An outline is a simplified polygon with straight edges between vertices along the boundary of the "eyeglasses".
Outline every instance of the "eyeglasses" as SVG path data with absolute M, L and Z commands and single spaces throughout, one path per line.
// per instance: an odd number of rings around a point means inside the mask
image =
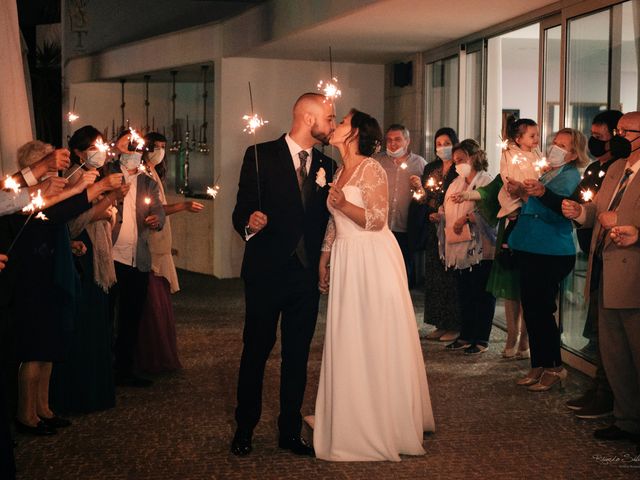
M 640 133 L 640 130 L 635 130 L 619 128 L 615 128 L 614 130 L 613 128 L 613 136 L 616 136 L 625 137 L 627 132 Z

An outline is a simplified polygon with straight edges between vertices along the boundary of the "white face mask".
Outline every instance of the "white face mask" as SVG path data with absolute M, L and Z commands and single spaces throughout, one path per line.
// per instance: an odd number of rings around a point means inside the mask
M 438 157 L 443 160 L 450 160 L 452 157 L 452 146 L 446 146 L 444 147 L 440 147 L 436 148 L 436 152 Z
M 398 158 L 402 157 L 406 154 L 407 150 L 406 147 L 402 147 L 395 151 L 392 151 L 387 148 L 386 151 L 387 155 L 393 158 Z
M 162 162 L 164 158 L 165 154 L 165 149 L 163 148 L 157 148 L 153 151 L 148 153 L 147 156 L 149 163 L 155 166 Z
M 138 152 L 133 152 L 131 153 L 124 153 L 120 155 L 120 164 L 126 168 L 124 169 L 131 170 L 136 169 L 140 166 L 142 154 Z
M 569 153 L 556 145 L 552 145 L 548 150 L 547 161 L 550 166 L 556 168 L 561 166 L 566 163 L 566 155 Z
M 455 165 L 456 172 L 457 172 L 459 176 L 464 177 L 466 178 L 471 172 L 471 165 L 467 163 L 460 163 Z
M 87 159 L 85 163 L 88 167 L 99 168 L 103 166 L 106 160 L 107 155 L 106 151 L 97 150 L 92 152 L 87 151 Z

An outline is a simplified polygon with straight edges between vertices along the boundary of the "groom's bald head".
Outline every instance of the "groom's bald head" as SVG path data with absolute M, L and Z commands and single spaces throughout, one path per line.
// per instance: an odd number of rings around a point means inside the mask
M 291 131 L 291 136 L 302 146 L 311 145 L 317 143 L 328 144 L 328 140 L 335 128 L 333 106 L 329 99 L 321 94 L 308 92 L 302 95 L 298 98 L 293 107 L 293 119 Z

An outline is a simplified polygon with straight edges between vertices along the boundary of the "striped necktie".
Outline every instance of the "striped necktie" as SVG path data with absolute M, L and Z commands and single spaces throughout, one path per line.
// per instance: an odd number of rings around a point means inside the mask
M 629 178 L 633 174 L 633 170 L 630 168 L 626 168 L 624 173 L 620 180 L 618 190 L 611 203 L 609 206 L 608 211 L 616 211 L 619 206 L 625 191 L 627 187 Z M 604 242 L 607 234 L 607 230 L 601 226 L 594 254 L 598 256 L 601 256 L 604 245 Z

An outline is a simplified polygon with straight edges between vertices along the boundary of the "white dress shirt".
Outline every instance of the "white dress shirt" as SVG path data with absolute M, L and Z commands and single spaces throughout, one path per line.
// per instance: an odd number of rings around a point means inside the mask
M 121 167 L 124 177 L 125 182 L 130 185 L 130 189 L 124 199 L 121 228 L 116 242 L 113 246 L 113 260 L 129 266 L 136 267 L 136 254 L 138 235 L 136 212 L 137 182 L 138 171 L 132 175 L 123 167 Z

